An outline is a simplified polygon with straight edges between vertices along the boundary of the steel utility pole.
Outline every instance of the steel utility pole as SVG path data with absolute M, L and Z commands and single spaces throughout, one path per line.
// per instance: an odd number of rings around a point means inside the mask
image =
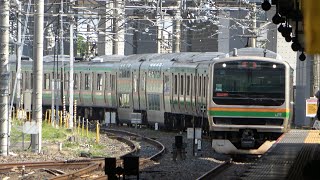
M 63 17 L 64 11 L 63 6 L 64 0 L 61 0 L 60 13 L 60 30 L 59 34 L 60 38 L 60 44 L 61 62 L 62 72 L 60 74 L 61 79 L 60 83 L 61 97 L 60 97 L 62 104 L 63 110 L 62 114 L 63 120 L 64 121 L 66 120 L 65 101 L 63 100 L 64 98 L 64 74 L 65 70 L 64 63 L 64 39 L 63 22 Z
M 74 90 L 73 92 L 74 84 L 73 74 L 74 68 L 73 70 L 74 55 L 74 51 L 73 44 L 74 46 L 73 38 L 73 34 L 74 20 L 75 19 L 71 18 L 70 27 L 70 63 L 69 84 L 69 111 L 70 115 L 69 120 L 69 128 L 72 129 L 73 127 L 73 106 L 74 96 L 73 97 Z
M 311 96 L 315 94 L 319 89 L 320 91 L 320 55 L 314 55 L 313 66 L 313 83 L 312 87 L 313 92 L 312 92 Z
M 180 52 L 180 42 L 181 30 L 180 23 L 181 25 L 180 19 L 181 21 L 181 0 L 178 0 L 177 3 L 177 9 L 175 13 L 175 18 L 173 24 L 173 41 L 172 52 Z
M 9 72 L 8 68 L 9 56 L 9 0 L 0 0 L 0 56 L 0 155 L 3 156 L 7 156 L 8 154 L 8 122 L 9 118 L 8 114 L 9 106 Z
M 21 5 L 22 4 L 18 3 L 17 22 L 16 20 L 17 26 L 17 37 L 16 52 L 16 56 L 17 60 L 16 69 L 17 82 L 16 87 L 16 109 L 20 109 L 21 107 L 21 99 L 20 101 L 21 95 L 21 86 L 20 88 L 21 82 L 21 64 L 22 46 L 23 46 L 21 40 L 21 9 L 22 11 Z
M 163 33 L 163 29 L 161 29 L 165 27 L 161 27 L 160 24 L 162 23 L 163 19 L 162 4 L 162 0 L 158 0 L 157 3 L 157 12 L 156 10 L 157 15 L 156 19 L 157 35 L 157 51 L 158 53 L 162 53 L 162 47 L 163 45 L 162 46 L 163 39 L 162 41 Z
M 43 45 L 44 35 L 43 37 L 44 31 L 44 0 L 39 0 L 35 2 L 34 19 L 34 29 L 35 29 L 34 33 L 33 50 L 34 54 L 33 69 L 34 80 L 33 89 L 33 96 L 34 102 L 32 110 L 33 120 L 36 124 L 38 128 L 38 134 L 32 134 L 31 139 L 32 147 L 32 151 L 39 153 L 41 152 L 42 136 L 42 99 L 43 65 Z
M 119 54 L 118 50 L 119 34 L 118 35 L 119 31 L 119 25 L 118 20 L 119 16 L 118 9 L 118 0 L 114 0 L 113 3 L 113 49 L 112 54 L 116 54 L 115 55 Z
M 250 6 L 251 10 L 250 8 L 251 17 L 252 23 L 251 21 L 250 29 L 252 32 L 251 31 L 252 36 L 249 39 L 249 47 L 254 47 L 255 49 L 256 45 L 257 32 L 256 21 L 256 5 L 255 3 L 251 3 Z

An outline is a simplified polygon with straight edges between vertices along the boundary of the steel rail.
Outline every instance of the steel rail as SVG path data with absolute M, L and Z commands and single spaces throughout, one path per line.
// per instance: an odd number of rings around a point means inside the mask
M 223 171 L 230 167 L 232 165 L 231 162 L 233 161 L 229 160 L 227 161 L 223 162 L 225 163 L 220 164 L 207 172 L 200 177 L 196 179 L 198 180 L 208 180 L 212 179 L 222 172 Z

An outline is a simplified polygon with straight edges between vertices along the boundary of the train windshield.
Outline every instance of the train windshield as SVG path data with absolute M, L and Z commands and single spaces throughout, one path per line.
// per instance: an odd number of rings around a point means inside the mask
M 238 61 L 233 61 L 217 63 L 214 66 L 213 89 L 213 100 L 216 104 L 223 105 L 251 105 L 274 106 L 279 106 L 283 104 L 285 100 L 285 65 L 273 62 L 259 61 L 246 61 L 240 60 Z

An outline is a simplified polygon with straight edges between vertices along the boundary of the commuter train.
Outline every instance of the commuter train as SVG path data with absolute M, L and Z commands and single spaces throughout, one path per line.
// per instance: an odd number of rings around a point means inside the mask
M 74 88 L 74 98 L 77 102 L 77 114 L 90 119 L 113 120 L 118 124 L 131 124 L 133 115 L 138 115 L 141 124 L 152 126 L 156 124 L 159 128 L 185 130 L 189 127 L 200 127 L 212 137 L 212 146 L 217 152 L 226 153 L 244 153 L 259 154 L 283 133 L 289 131 L 292 115 L 292 75 L 293 71 L 287 62 L 281 60 L 277 54 L 267 50 L 256 48 L 242 48 L 228 54 L 217 52 L 188 52 L 164 54 L 141 54 L 126 56 L 107 55 L 96 58 L 91 61 L 75 61 L 73 69 Z M 66 104 L 69 105 L 69 82 L 70 68 L 68 58 L 62 61 L 45 60 L 43 66 L 43 110 L 50 109 L 52 102 L 52 80 L 57 76 L 59 80 L 63 74 L 64 80 L 59 83 L 66 100 Z M 32 90 L 32 61 L 22 61 L 22 75 L 21 88 L 22 92 Z M 11 61 L 11 88 L 15 79 L 15 65 Z M 54 102 L 62 105 L 61 97 Z

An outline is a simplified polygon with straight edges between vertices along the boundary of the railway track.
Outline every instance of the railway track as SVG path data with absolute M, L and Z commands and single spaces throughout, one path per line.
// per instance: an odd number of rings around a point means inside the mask
M 58 180 L 73 179 L 80 177 L 84 175 L 93 173 L 93 172 L 98 170 L 102 171 L 104 168 L 104 162 L 105 158 L 100 157 L 100 158 L 77 160 L 56 161 L 38 162 L 31 162 L 15 163 L 11 163 L 1 164 L 0 173 L 7 173 L 15 169 L 21 170 L 30 169 L 54 169 L 78 169 L 70 173 L 61 175 L 55 174 L 56 176 L 50 179 Z M 141 157 L 139 161 L 139 166 L 142 166 L 147 163 L 157 159 L 165 152 L 165 147 L 159 142 L 150 138 L 145 137 L 129 132 L 116 130 L 106 129 L 102 129 L 101 132 L 108 134 L 110 138 L 114 138 L 126 144 L 131 147 L 131 151 L 118 158 L 117 159 L 117 167 L 123 163 L 122 157 L 130 155 L 133 155 Z M 106 179 L 106 176 L 101 176 L 96 179 Z M 136 144 L 140 141 L 139 146 Z
M 197 178 L 197 180 L 210 180 L 216 178 L 218 175 L 224 171 L 226 171 L 231 165 L 232 167 L 232 160 L 230 159 L 219 165 L 210 170 L 201 176 L 202 177 Z

